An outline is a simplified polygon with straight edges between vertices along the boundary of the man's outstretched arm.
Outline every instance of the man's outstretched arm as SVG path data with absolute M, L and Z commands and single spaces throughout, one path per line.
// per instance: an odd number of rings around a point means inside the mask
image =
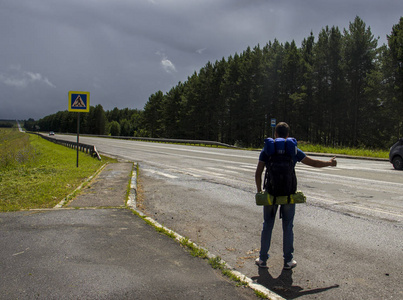
M 331 158 L 329 161 L 324 161 L 316 159 L 314 159 L 308 156 L 305 157 L 305 158 L 301 160 L 301 162 L 307 165 L 318 168 L 326 167 L 330 166 L 334 167 L 338 165 L 337 164 L 336 157 Z

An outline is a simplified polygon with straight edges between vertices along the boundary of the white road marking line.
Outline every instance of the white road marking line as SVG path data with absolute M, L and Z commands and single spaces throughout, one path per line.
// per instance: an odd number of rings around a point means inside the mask
M 186 175 L 192 176 L 198 178 L 199 178 L 202 176 L 191 172 L 186 169 L 175 169 L 171 168 L 168 170 L 175 172 Z
M 228 170 L 212 167 L 207 167 L 205 168 L 213 171 L 222 171 L 226 173 L 238 174 L 241 172 L 237 171 Z M 240 170 L 239 167 L 238 170 Z M 224 168 L 226 168 L 225 166 Z
M 315 168 L 307 166 L 296 166 L 295 169 L 298 170 L 308 170 L 314 172 L 323 172 L 324 170 L 320 168 Z
M 388 182 L 377 180 L 372 179 L 368 179 L 353 177 L 341 175 L 331 174 L 326 174 L 320 177 L 323 179 L 324 176 L 328 177 L 334 181 L 341 182 L 345 182 L 353 184 L 355 187 L 359 183 L 366 184 L 370 186 L 374 186 L 375 185 L 376 187 L 389 185 L 387 186 L 394 186 L 399 188 L 403 188 L 403 183 Z M 299 170 L 299 172 L 304 173 L 311 173 L 310 171 L 304 170 Z
M 257 166 L 257 164 L 255 165 L 246 165 L 245 164 L 241 165 L 242 170 L 243 169 L 247 169 L 255 171 Z
M 369 211 L 381 213 L 395 216 L 399 217 L 403 217 L 403 214 L 399 213 L 395 213 L 384 210 L 377 208 L 370 208 L 354 203 L 339 202 L 332 200 L 330 200 L 313 196 L 306 195 L 307 199 L 307 202 L 311 199 L 317 200 L 319 202 L 325 202 L 325 203 L 339 206 L 352 207 Z
M 215 176 L 215 177 L 224 179 L 227 178 L 225 174 L 213 172 L 207 171 L 203 171 L 205 170 L 199 169 L 189 168 L 188 170 L 198 173 L 199 173 L 210 176 Z
M 258 154 L 252 153 L 247 153 L 248 155 L 247 156 L 243 155 L 239 155 L 227 153 L 223 153 L 222 151 L 211 148 L 206 148 L 209 150 L 207 151 L 194 149 L 190 147 L 186 148 L 170 146 L 164 146 L 160 144 L 154 145 L 152 143 L 148 143 L 146 146 L 151 148 L 164 149 L 180 151 L 185 152 L 189 152 L 205 154 L 209 154 L 221 156 L 232 157 L 247 158 L 251 158 L 258 157 Z M 119 143 L 126 144 L 128 141 L 122 141 L 116 140 L 115 143 Z M 136 143 L 136 141 L 130 141 L 131 142 Z M 188 156 L 193 158 L 195 157 L 193 156 Z M 181 156 L 183 155 L 179 155 L 177 156 Z
M 238 166 L 234 166 L 228 165 L 223 168 L 235 170 L 239 171 L 237 172 L 239 173 L 252 172 L 254 173 L 256 169 L 256 165 L 249 165 L 243 164 Z
M 162 176 L 172 179 L 178 178 L 178 176 L 176 176 L 168 174 L 162 172 L 149 169 L 148 169 L 145 171 L 152 173 L 152 174 L 156 174 Z

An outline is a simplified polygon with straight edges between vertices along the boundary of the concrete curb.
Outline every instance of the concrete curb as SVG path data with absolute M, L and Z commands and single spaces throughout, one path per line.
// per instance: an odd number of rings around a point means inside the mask
M 132 209 L 137 211 L 136 208 L 137 188 L 137 174 L 138 164 L 134 163 L 133 162 L 132 174 L 130 184 L 130 192 L 128 197 L 127 206 L 128 206 Z
M 163 230 L 174 237 L 177 242 L 182 242 L 185 238 L 177 233 L 165 227 L 157 222 L 153 219 L 143 214 L 141 211 L 137 210 L 136 204 L 137 194 L 137 176 L 138 164 L 133 163 L 133 170 L 130 185 L 130 193 L 128 197 L 127 206 L 134 211 L 140 216 L 149 222 L 155 227 Z M 263 286 L 259 284 L 254 282 L 252 279 L 237 271 L 221 259 L 220 261 L 224 264 L 226 269 L 236 278 L 243 282 L 246 282 L 249 288 L 264 295 L 269 299 L 276 300 L 284 300 L 286 299 Z M 193 246 L 206 252 L 207 258 L 210 259 L 218 258 L 217 256 L 211 253 L 206 249 L 197 245 L 189 239 L 187 243 Z

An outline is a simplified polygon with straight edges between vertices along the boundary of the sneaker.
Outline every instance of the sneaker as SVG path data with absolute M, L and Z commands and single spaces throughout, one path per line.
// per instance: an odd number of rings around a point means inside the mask
M 255 264 L 261 268 L 268 268 L 266 262 L 267 261 L 263 261 L 259 259 L 261 258 L 257 258 L 255 261 Z
M 297 266 L 297 263 L 293 258 L 290 262 L 284 263 L 284 265 L 283 269 L 288 270 L 289 270 Z

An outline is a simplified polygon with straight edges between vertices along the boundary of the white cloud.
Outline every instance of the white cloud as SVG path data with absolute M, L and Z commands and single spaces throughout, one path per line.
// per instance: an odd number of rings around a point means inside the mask
M 8 86 L 20 88 L 25 88 L 29 86 L 27 85 L 38 83 L 42 83 L 50 87 L 54 88 L 56 87 L 48 78 L 43 76 L 39 73 L 36 73 L 28 71 L 23 71 L 20 66 L 11 66 L 8 73 L 4 74 L 5 73 L 0 73 L 0 82 Z
M 206 49 L 207 48 L 202 48 L 195 51 L 199 54 L 202 54 Z
M 157 51 L 156 54 L 162 57 L 161 61 L 160 63 L 164 70 L 168 73 L 177 72 L 175 65 L 171 62 L 163 52 Z
M 169 60 L 165 58 L 161 62 L 161 64 L 165 71 L 168 73 L 176 72 L 176 69 L 174 64 Z
M 20 87 L 22 88 L 27 86 L 27 82 L 25 80 L 21 79 L 7 77 L 6 75 L 2 74 L 0 74 L 0 82 L 4 83 L 4 84 L 9 86 Z
M 51 83 L 48 79 L 48 78 L 42 76 L 41 74 L 37 73 L 28 72 L 24 72 L 24 74 L 28 77 L 30 82 L 34 82 L 39 81 L 37 82 L 42 82 L 51 87 L 55 88 L 55 85 Z

